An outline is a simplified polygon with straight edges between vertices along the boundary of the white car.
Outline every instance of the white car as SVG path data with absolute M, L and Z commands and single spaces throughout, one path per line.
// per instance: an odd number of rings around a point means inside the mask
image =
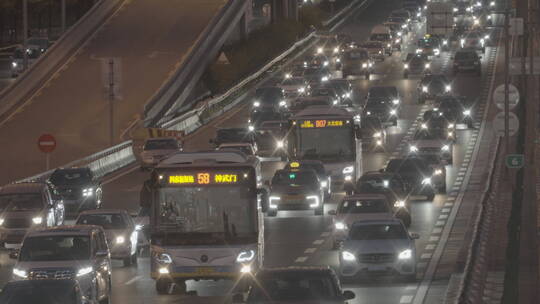
M 489 38 L 489 36 L 479 31 L 471 31 L 464 33 L 464 34 L 460 39 L 460 44 L 461 48 L 471 48 L 477 50 L 479 50 L 484 53 L 485 52 L 485 48 L 487 45 L 487 41 Z
M 218 146 L 217 150 L 236 150 L 242 152 L 247 155 L 249 156 L 253 156 L 257 153 L 257 149 L 256 146 L 255 146 L 250 143 L 225 143 Z
M 93 225 L 100 226 L 104 229 L 108 245 L 110 249 L 112 259 L 122 259 L 124 266 L 129 266 L 137 263 L 138 234 L 138 230 L 132 218 L 125 210 L 103 209 L 98 209 L 96 210 L 91 210 L 80 213 L 76 221 L 76 225 Z
M 162 160 L 166 158 L 170 155 L 177 152 L 182 151 L 182 147 L 178 139 L 171 137 L 160 137 L 158 138 L 150 138 L 146 140 L 141 153 L 141 169 L 151 169 L 156 165 Z
M 406 278 L 411 281 L 416 280 L 416 254 L 415 239 L 419 238 L 418 234 L 409 233 L 401 221 L 397 219 L 388 219 L 386 220 L 366 220 L 353 223 L 345 240 L 339 254 L 339 273 L 343 279 L 352 279 L 361 275 L 386 274 L 397 274 Z
M 109 250 L 107 244 L 105 234 L 101 227 L 80 225 L 81 226 L 64 226 L 52 228 L 40 228 L 28 232 L 24 240 L 12 273 L 13 280 L 71 279 L 75 278 L 79 283 L 81 292 L 84 296 L 97 302 L 109 302 L 111 295 L 111 273 L 112 269 Z

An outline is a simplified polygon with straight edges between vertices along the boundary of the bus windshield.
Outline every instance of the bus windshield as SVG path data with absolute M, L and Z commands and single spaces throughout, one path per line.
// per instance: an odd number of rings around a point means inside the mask
M 356 155 L 353 130 L 351 124 L 343 127 L 308 128 L 298 128 L 298 146 L 297 153 L 301 159 L 348 161 L 354 161 Z

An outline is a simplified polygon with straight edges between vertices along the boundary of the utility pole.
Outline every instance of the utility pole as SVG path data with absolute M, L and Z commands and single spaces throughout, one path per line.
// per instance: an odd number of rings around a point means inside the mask
M 505 147 L 506 154 L 510 153 L 509 130 L 509 83 L 510 79 L 509 75 L 510 55 L 510 51 L 509 18 L 510 15 L 509 2 L 507 1 L 505 13 L 504 29 L 505 41 L 505 60 L 504 95 L 504 125 Z
M 114 89 L 115 91 L 114 85 L 115 87 L 114 72 L 114 60 L 111 58 L 109 61 L 109 128 L 110 146 L 113 146 L 114 142 L 114 104 L 115 94 Z
M 23 0 L 23 69 L 25 72 L 28 67 L 28 16 L 28 8 L 27 1 L 29 0 Z
M 66 29 L 66 0 L 61 0 L 61 30 L 62 34 L 65 33 Z

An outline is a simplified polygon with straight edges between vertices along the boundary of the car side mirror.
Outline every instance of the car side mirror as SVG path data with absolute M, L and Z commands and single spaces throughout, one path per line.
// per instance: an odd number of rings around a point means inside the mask
M 19 250 L 12 250 L 9 254 L 9 258 L 12 259 L 18 259 L 19 255 Z
M 328 213 L 328 215 L 331 215 L 335 216 L 337 214 L 336 210 L 329 210 Z
M 343 298 L 346 300 L 351 300 L 355 298 L 355 296 L 354 292 L 353 292 L 349 290 L 345 290 L 343 293 Z
M 232 303 L 242 303 L 244 302 L 244 298 L 243 294 L 237 293 L 239 294 L 234 294 L 232 298 Z
M 411 240 L 412 239 L 419 239 L 420 235 L 419 237 L 419 234 L 415 233 L 410 233 Z
M 95 255 L 98 258 L 104 258 L 108 256 L 109 254 L 110 253 L 106 250 L 100 250 L 102 251 L 97 251 Z

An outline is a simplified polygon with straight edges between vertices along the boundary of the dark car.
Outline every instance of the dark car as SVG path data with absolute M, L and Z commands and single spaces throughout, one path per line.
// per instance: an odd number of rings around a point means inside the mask
M 301 170 L 292 169 L 290 170 L 277 170 L 272 179 L 269 200 L 269 208 L 267 214 L 269 216 L 276 216 L 278 210 L 313 210 L 315 215 L 322 215 L 324 210 L 324 190 L 316 172 L 312 169 Z
M 378 117 L 374 116 L 367 116 L 362 119 L 360 124 L 361 128 L 362 144 L 369 145 L 369 150 L 374 150 L 383 148 L 386 143 L 386 131 L 384 126 Z
M 335 93 L 336 91 L 341 98 L 342 105 L 343 104 L 345 104 L 349 106 L 352 106 L 353 102 L 353 88 L 351 82 L 345 79 L 332 79 L 327 82 L 323 83 L 322 86 L 326 86 L 334 88 Z
M 435 104 L 438 106 L 435 108 L 449 123 L 453 123 L 456 128 L 458 124 L 466 124 L 469 129 L 474 128 L 473 111 L 473 105 L 468 101 L 466 97 L 460 96 L 443 96 L 436 99 Z
M 355 48 L 346 50 L 343 54 L 341 59 L 342 67 L 342 77 L 345 78 L 349 75 L 364 75 L 365 79 L 369 79 L 371 74 L 374 68 L 373 63 L 371 59 L 367 50 L 358 48 Z
M 224 128 L 222 129 L 218 129 L 216 133 L 216 138 L 208 140 L 210 143 L 215 145 L 216 148 L 220 146 L 221 144 L 226 143 L 233 143 L 246 142 L 251 144 L 256 145 L 255 133 L 245 128 Z
M 457 139 L 457 135 L 455 131 L 456 130 L 456 126 L 454 122 L 447 119 L 442 112 L 434 110 L 429 110 L 424 112 L 423 116 L 423 120 L 421 124 L 421 130 L 430 131 L 437 131 L 446 134 L 448 140 L 452 140 L 454 143 Z
M 442 42 L 441 41 L 438 37 L 430 35 L 425 35 L 425 36 L 419 39 L 417 43 L 417 48 L 416 52 L 420 53 L 425 54 L 428 56 L 439 56 L 441 51 L 442 46 Z
M 403 74 L 403 78 L 408 78 L 410 74 L 416 75 L 431 74 L 431 64 L 429 60 L 427 55 L 418 53 L 419 54 L 413 54 L 409 53 L 405 60 Z
M 281 121 L 265 121 L 261 124 L 257 130 L 257 134 L 256 139 L 258 151 L 258 155 L 265 156 L 278 156 L 282 158 L 282 159 L 286 159 L 287 154 L 286 153 L 286 135 L 289 128 L 289 121 Z
M 286 106 L 284 93 L 282 89 L 278 87 L 266 87 L 264 88 L 258 88 L 255 93 L 252 111 L 270 112 L 274 112 L 278 113 Z
M 385 124 L 390 124 L 396 126 L 399 117 L 401 105 L 401 98 L 399 92 L 395 86 L 374 86 L 369 89 L 366 98 L 366 103 L 364 107 L 364 117 L 371 116 L 376 116 Z
M 254 109 L 250 112 L 248 122 L 248 130 L 251 131 L 258 131 L 258 130 L 262 123 L 266 121 L 270 121 L 281 120 L 285 118 L 285 114 L 280 112 L 268 111 L 262 111 L 255 109 Z
M 444 95 L 449 95 L 452 89 L 450 80 L 445 76 L 441 74 L 426 74 L 421 80 L 418 85 L 417 89 L 419 94 L 418 98 L 418 102 L 423 104 L 428 100 L 432 100 L 439 96 Z
M 456 51 L 456 52 L 453 58 L 454 59 L 453 68 L 453 73 L 454 75 L 462 71 L 475 73 L 479 76 L 481 76 L 481 61 L 480 63 L 481 56 L 478 55 L 474 49 L 464 49 Z
M 83 167 L 79 168 L 59 168 L 54 171 L 49 178 L 49 182 L 55 186 L 56 190 L 56 195 L 64 201 L 65 211 L 67 217 L 73 217 L 77 215 L 82 211 L 87 210 L 97 209 L 101 208 L 103 195 L 102 190 L 101 180 L 95 176 L 91 169 L 87 167 Z
M 440 179 L 438 172 L 429 166 L 427 162 L 420 158 L 409 157 L 407 158 L 396 158 L 389 161 L 383 172 L 399 174 L 405 182 L 409 190 L 409 193 L 417 195 L 425 195 L 428 200 L 433 200 L 437 188 L 438 189 L 445 190 L 445 181 Z
M 288 162 L 284 168 L 286 170 L 293 170 L 297 169 L 304 170 L 310 170 L 310 169 L 315 171 L 320 181 L 322 187 L 326 197 L 330 197 L 331 193 L 331 177 L 325 169 L 323 163 L 319 160 L 300 160 L 296 161 Z
M 332 75 L 330 71 L 327 67 L 324 67 L 320 68 L 306 68 L 304 71 L 303 76 L 310 85 L 315 86 L 320 83 L 323 82 L 330 80 Z
M 32 280 L 12 281 L 7 283 L 0 294 L 0 303 L 5 304 L 28 304 L 32 303 L 47 304 L 89 304 L 93 301 L 83 296 L 78 282 L 74 279 L 41 279 L 39 280 Z
M 253 285 L 250 288 L 245 303 L 307 303 L 320 304 L 324 303 L 329 304 L 345 304 L 349 300 L 354 299 L 356 295 L 351 291 L 342 291 L 338 278 L 333 269 L 320 266 L 322 267 L 296 267 L 263 269 L 256 274 L 253 281 Z M 234 303 L 243 302 L 243 296 L 239 294 L 232 299 Z

